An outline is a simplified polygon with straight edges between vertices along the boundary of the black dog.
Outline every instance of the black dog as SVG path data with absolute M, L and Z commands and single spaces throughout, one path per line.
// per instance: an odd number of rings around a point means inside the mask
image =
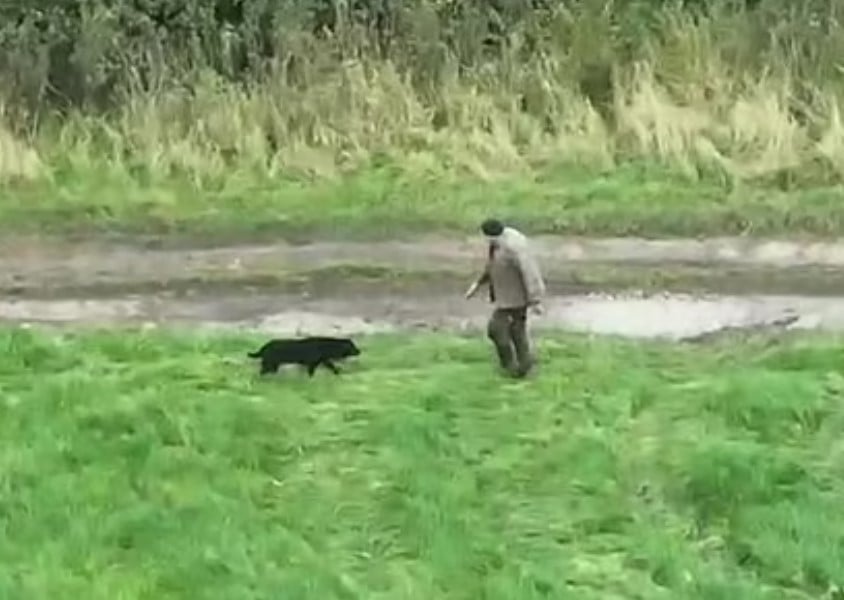
M 337 375 L 340 371 L 332 361 L 341 360 L 353 356 L 359 355 L 360 351 L 351 339 L 345 338 L 321 337 L 309 337 L 301 339 L 274 339 L 263 345 L 258 351 L 247 354 L 251 358 L 261 358 L 261 375 L 276 372 L 282 364 L 298 364 L 307 367 L 308 374 L 312 377 L 318 365 L 323 365 Z

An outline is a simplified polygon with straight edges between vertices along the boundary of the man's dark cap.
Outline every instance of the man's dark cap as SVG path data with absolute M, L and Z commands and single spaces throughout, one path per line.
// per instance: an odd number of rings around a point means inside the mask
M 484 221 L 481 225 L 481 231 L 487 236 L 496 237 L 502 234 L 504 229 L 504 226 L 502 222 L 498 220 L 493 218 L 489 218 Z

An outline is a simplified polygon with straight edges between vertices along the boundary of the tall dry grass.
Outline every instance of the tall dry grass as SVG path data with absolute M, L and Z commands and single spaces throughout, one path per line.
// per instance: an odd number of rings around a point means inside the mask
M 370 33 L 351 25 L 327 38 L 304 32 L 286 32 L 285 42 L 262 76 L 237 84 L 197 60 L 145 60 L 153 75 L 137 76 L 131 60 L 124 65 L 120 100 L 109 111 L 76 109 L 56 120 L 43 112 L 25 128 L 19 120 L 6 118 L 7 129 L 0 129 L 0 177 L 34 176 L 54 168 L 105 169 L 167 177 L 176 172 L 200 184 L 235 172 L 264 177 L 292 174 L 325 177 L 384 161 L 418 174 L 458 173 L 490 178 L 505 174 L 529 174 L 552 165 L 571 164 L 609 168 L 622 161 L 641 160 L 678 168 L 692 177 L 717 177 L 727 182 L 773 179 L 798 186 L 844 180 L 844 130 L 840 109 L 844 95 L 844 39 L 835 2 L 807 2 L 799 9 L 783 1 L 748 13 L 723 3 L 704 16 L 673 6 L 653 12 L 638 31 L 625 23 L 609 4 L 595 0 L 573 9 L 561 4 L 538 20 L 511 31 L 506 45 L 483 54 L 480 37 L 446 41 L 433 13 L 422 5 L 404 42 L 385 55 L 374 50 Z

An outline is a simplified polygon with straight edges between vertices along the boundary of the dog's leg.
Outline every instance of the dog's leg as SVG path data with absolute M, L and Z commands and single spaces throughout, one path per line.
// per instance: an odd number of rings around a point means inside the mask
M 273 373 L 278 370 L 278 365 L 274 365 L 271 361 L 266 360 L 262 360 L 260 374 L 265 375 Z
M 307 370 L 309 377 L 313 377 L 314 373 L 316 369 L 319 365 L 320 364 L 318 361 L 313 363 L 309 363 L 307 366 Z
M 324 365 L 336 375 L 340 375 L 340 371 L 337 367 L 331 360 L 326 359 L 322 361 L 323 366 Z

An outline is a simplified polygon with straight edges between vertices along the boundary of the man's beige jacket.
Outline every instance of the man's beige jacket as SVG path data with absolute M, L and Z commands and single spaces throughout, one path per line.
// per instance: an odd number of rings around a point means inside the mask
M 531 250 L 528 239 L 520 231 L 506 226 L 498 239 L 498 247 L 491 253 L 479 283 L 489 283 L 490 299 L 497 308 L 520 308 L 539 303 L 545 294 L 546 288 L 538 263 Z

